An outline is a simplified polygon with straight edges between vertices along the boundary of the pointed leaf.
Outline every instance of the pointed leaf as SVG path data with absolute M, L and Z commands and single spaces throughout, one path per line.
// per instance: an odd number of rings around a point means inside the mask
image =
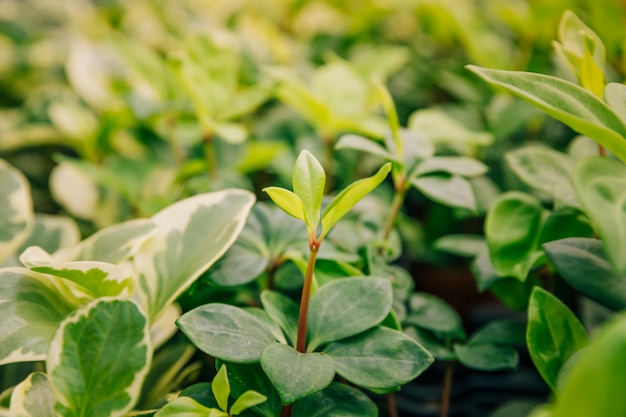
M 158 417 L 212 417 L 216 415 L 212 413 L 215 409 L 211 409 L 202 405 L 190 397 L 182 396 L 168 403 L 153 416 Z M 227 417 L 227 413 L 217 414 L 220 416 Z
M 48 351 L 48 346 L 56 330 L 65 317 L 74 309 L 73 305 L 62 297 L 50 277 L 22 268 L 0 268 L 0 317 L 7 318 L 0 321 L 0 365 L 8 363 L 27 361 L 44 360 Z
M 368 277 L 355 277 L 335 280 L 319 288 L 311 298 L 310 302 L 307 334 L 309 338 L 307 350 L 312 351 L 323 344 L 351 336 L 364 331 L 378 324 L 386 317 L 390 310 L 392 301 L 392 290 L 390 281 L 386 278 Z
M 262 190 L 267 193 L 274 203 L 285 212 L 291 216 L 298 219 L 305 220 L 305 215 L 303 203 L 300 198 L 294 193 L 286 189 L 278 187 L 266 187 Z
M 299 305 L 294 301 L 281 293 L 273 291 L 263 291 L 261 294 L 261 299 L 263 307 L 272 320 L 278 323 L 287 336 L 290 341 L 295 344 L 297 337 L 297 333 L 299 310 Z
M 430 175 L 414 178 L 410 180 L 411 184 L 423 193 L 429 198 L 442 204 L 454 207 L 464 208 L 472 211 L 476 211 L 476 202 L 471 184 L 468 180 L 455 174 L 447 176 L 435 175 Z
M 384 181 L 391 169 L 391 164 L 387 163 L 380 168 L 373 176 L 359 180 L 351 184 L 338 194 L 325 209 L 322 218 L 322 227 L 321 238 L 323 238 L 338 221 L 350 211 L 355 205 L 375 188 Z
M 335 366 L 331 358 L 321 353 L 301 353 L 289 346 L 278 344 L 272 344 L 265 349 L 261 356 L 261 366 L 280 395 L 283 404 L 288 404 L 315 393 L 327 387 L 332 381 L 335 375 Z
M 408 383 L 427 369 L 434 361 L 433 356 L 414 340 L 400 331 L 378 326 L 364 333 L 331 344 L 323 351 L 334 360 L 338 374 L 355 385 L 372 389 L 388 389 Z
M 151 220 L 158 226 L 155 234 L 134 257 L 134 268 L 138 275 L 138 294 L 151 319 L 155 318 L 183 292 L 207 269 L 220 258 L 233 243 L 243 227 L 247 216 L 254 202 L 254 197 L 249 191 L 233 189 L 193 196 L 168 207 L 155 215 Z
M 250 408 L 260 404 L 266 401 L 268 397 L 252 390 L 250 390 L 245 392 L 235 400 L 230 410 L 230 415 L 237 415 Z
M 147 318 L 136 303 L 131 300 L 109 299 L 99 299 L 78 310 L 67 318 L 58 329 L 52 342 L 46 364 L 51 384 L 54 388 L 57 413 L 67 417 L 81 416 L 104 417 L 123 416 L 131 409 L 139 397 L 141 385 L 149 367 L 152 353 L 148 322 Z
M 225 304 L 213 303 L 199 307 L 184 314 L 177 320 L 177 324 L 194 345 L 207 354 L 228 361 L 243 363 L 258 362 L 264 348 L 275 342 L 270 332 L 259 320 L 249 313 L 239 308 Z
M 11 396 L 10 410 L 11 416 L 18 417 L 55 417 L 54 408 L 54 399 L 52 389 L 46 375 L 40 372 L 36 372 L 29 375 L 28 378 L 16 386 Z
M 556 391 L 559 372 L 567 360 L 574 354 L 587 345 L 587 335 L 581 323 L 571 311 L 557 298 L 539 287 L 535 287 L 532 293 L 528 309 L 527 343 L 531 357 L 537 369 L 543 378 L 552 389 Z
M 243 395 L 249 390 L 253 390 L 267 397 L 267 400 L 254 406 L 252 411 L 262 417 L 274 417 L 280 414 L 282 407 L 282 403 L 280 397 L 259 363 L 244 364 L 234 363 L 227 363 L 229 378 L 231 384 L 233 397 L 236 398 Z
M 308 150 L 302 150 L 296 160 L 293 173 L 293 191 L 301 200 L 304 211 L 304 215 L 305 221 L 309 230 L 315 231 L 319 222 L 320 214 L 326 179 L 326 175 L 323 168 L 317 159 Z
M 30 187 L 26 179 L 22 173 L 8 164 L 5 160 L 0 159 L 0 264 L 17 250 L 27 238 L 31 231 L 33 224 L 33 215 L 32 200 L 30 194 Z
M 531 103 L 556 119 L 564 123 L 576 131 L 593 139 L 626 162 L 626 125 L 605 103 L 586 90 L 571 83 L 558 78 L 541 74 L 486 69 L 470 65 L 466 67 L 488 82 L 501 87 L 513 94 Z
M 226 411 L 228 410 L 228 402 L 230 394 L 230 386 L 227 372 L 226 368 L 223 364 L 219 369 L 211 384 L 212 391 L 221 410 Z
M 293 411 L 293 417 L 326 417 L 330 416 L 337 417 L 378 417 L 378 409 L 374 402 L 365 394 L 358 390 L 345 384 L 333 382 L 329 387 L 319 392 L 304 398 L 294 404 Z

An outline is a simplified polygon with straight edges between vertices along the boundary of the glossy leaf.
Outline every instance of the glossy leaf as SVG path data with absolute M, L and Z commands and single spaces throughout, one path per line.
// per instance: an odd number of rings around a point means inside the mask
M 493 321 L 482 327 L 473 333 L 467 344 L 472 345 L 488 344 L 505 345 L 517 346 L 526 344 L 526 323 L 522 321 L 514 319 L 502 319 Z
M 543 210 L 541 204 L 535 197 L 519 192 L 513 191 L 502 194 L 492 206 L 485 219 L 485 232 L 491 261 L 496 272 L 499 276 L 509 276 L 524 281 L 534 263 L 541 255 L 537 247 L 542 224 Z
M 562 366 L 571 356 L 587 345 L 587 335 L 581 323 L 571 311 L 558 298 L 537 286 L 532 293 L 528 309 L 527 343 L 532 360 L 542 377 L 554 391 L 557 387 L 557 379 Z
M 185 396 L 181 396 L 168 403 L 155 414 L 155 417 L 212 417 L 216 415 L 212 413 L 213 410 L 201 404 L 189 397 Z M 227 413 L 217 414 L 221 417 L 227 417 Z
M 36 372 L 29 375 L 27 379 L 23 381 L 15 387 L 11 396 L 10 411 L 12 417 L 55 417 L 54 408 L 54 398 L 52 388 L 46 375 L 40 372 Z
M 217 402 L 221 410 L 228 411 L 228 405 L 230 393 L 230 386 L 227 372 L 226 368 L 223 364 L 219 369 L 213 380 L 211 384 L 212 391 Z
M 275 342 L 269 330 L 255 317 L 249 313 L 239 308 L 225 304 L 213 303 L 198 307 L 184 314 L 177 320 L 177 324 L 196 347 L 208 354 L 227 361 L 245 363 L 258 362 L 264 348 Z
M 322 166 L 316 158 L 308 150 L 302 150 L 295 162 L 293 173 L 293 193 L 298 196 L 302 204 L 305 222 L 310 231 L 315 232 L 319 223 L 320 213 L 326 180 L 326 175 Z
M 268 397 L 252 390 L 250 390 L 245 392 L 235 400 L 230 410 L 230 415 L 237 415 L 250 408 L 260 404 L 266 401 Z
M 233 243 L 244 226 L 246 218 L 254 202 L 254 196 L 246 191 L 233 189 L 193 196 L 168 207 L 155 215 L 151 219 L 157 226 L 157 233 L 142 248 L 135 256 L 133 265 L 138 277 L 138 295 L 151 319 L 154 319 L 183 292 L 207 269 L 220 258 Z
M 80 416 L 106 417 L 123 416 L 133 407 L 139 396 L 141 385 L 149 367 L 152 350 L 150 342 L 148 320 L 137 304 L 132 300 L 109 299 L 99 299 L 76 311 L 61 324 L 50 346 L 50 350 L 46 363 L 50 381 L 54 388 L 57 413 L 67 417 Z
M 274 417 L 280 414 L 282 407 L 282 403 L 280 397 L 259 363 L 242 364 L 236 363 L 227 363 L 229 377 L 233 397 L 237 398 L 241 396 L 249 390 L 253 390 L 267 397 L 267 400 L 254 406 L 252 411 L 262 417 Z
M 487 173 L 488 167 L 478 160 L 473 158 L 460 156 L 439 156 L 426 159 L 418 165 L 414 173 L 415 175 L 420 176 L 431 173 L 442 172 L 459 175 L 465 177 L 473 177 L 483 175 Z
M 569 372 L 559 391 L 553 413 L 554 417 L 612 416 L 619 416 L 626 415 L 626 403 L 620 400 L 626 372 L 626 359 L 623 353 L 626 348 L 626 319 L 625 315 L 619 315 L 601 329 L 596 338 L 580 356 Z
M 337 417 L 378 417 L 378 410 L 375 404 L 368 396 L 356 389 L 344 384 L 333 382 L 329 387 L 312 395 L 306 397 L 294 404 L 293 411 L 293 417 L 326 417 L 330 416 Z
M 292 217 L 303 220 L 305 219 L 304 206 L 302 200 L 294 193 L 281 187 L 266 187 L 262 190 L 267 193 L 274 203 L 280 208 Z
M 516 349 L 510 346 L 500 346 L 489 344 L 477 344 L 473 345 L 455 345 L 454 350 L 459 361 L 464 365 L 469 368 L 482 371 L 490 371 L 513 370 L 517 368 L 519 361 L 519 355 Z
M 281 293 L 273 291 L 263 291 L 261 294 L 261 301 L 265 310 L 272 320 L 278 323 L 287 336 L 290 341 L 295 344 L 297 337 L 297 333 L 299 309 L 299 305 L 294 301 Z
M 612 309 L 619 311 L 626 309 L 626 275 L 621 275 L 616 272 L 605 256 L 601 240 L 587 238 L 569 238 L 546 243 L 543 247 L 550 261 L 554 265 L 560 276 L 572 286 L 583 294 Z
M 343 278 L 329 283 L 319 288 L 311 298 L 310 303 L 307 333 L 308 337 L 307 350 L 312 351 L 323 344 L 358 334 L 378 324 L 386 317 L 390 310 L 392 301 L 392 290 L 390 281 L 386 278 L 366 277 Z
M 61 295 L 50 277 L 22 268 L 17 267 L 0 269 L 0 317 L 12 319 L 0 320 L 0 365 L 8 363 L 27 361 L 44 360 L 48 351 L 48 347 L 58 326 L 75 307 L 71 302 Z
M 379 326 L 361 334 L 332 343 L 323 352 L 333 359 L 338 374 L 355 385 L 372 389 L 388 389 L 408 383 L 427 369 L 434 361 L 434 357 L 413 339 L 399 331 Z
M 586 90 L 567 81 L 551 76 L 535 73 L 516 72 L 487 69 L 470 65 L 466 67 L 491 84 L 504 88 L 507 91 L 531 103 L 556 119 L 564 123 L 576 131 L 593 139 L 626 162 L 626 125 L 605 103 Z
M 261 366 L 278 392 L 283 404 L 288 404 L 315 393 L 327 387 L 332 381 L 335 375 L 335 365 L 330 357 L 320 353 L 301 353 L 289 346 L 278 344 L 272 344 L 265 349 L 261 356 Z
M 27 238 L 31 231 L 33 224 L 33 215 L 32 200 L 30 194 L 30 187 L 26 179 L 22 173 L 0 158 L 0 264 L 17 250 Z
M 384 181 L 391 169 L 391 164 L 387 163 L 380 168 L 375 175 L 354 182 L 341 191 L 338 195 L 334 197 L 330 204 L 326 207 L 322 216 L 322 227 L 321 238 L 323 238 L 338 221 L 344 216 L 362 199 Z
M 435 359 L 443 361 L 449 361 L 456 360 L 456 355 L 453 349 L 446 346 L 446 340 L 439 340 L 434 333 L 419 327 L 413 326 L 406 326 L 403 331 L 408 336 L 415 340 L 427 350 Z
M 458 175 L 427 175 L 411 179 L 411 184 L 419 190 L 430 199 L 445 205 L 453 207 L 465 208 L 472 211 L 476 211 L 476 202 L 471 183 L 466 179 Z
M 405 323 L 414 325 L 437 333 L 441 333 L 449 337 L 457 337 L 464 338 L 465 334 L 463 328 L 460 316 L 451 306 L 441 299 L 431 294 L 420 292 L 412 293 L 409 303 L 409 313 Z
M 619 274 L 626 274 L 626 229 L 626 166 L 619 161 L 598 156 L 586 158 L 580 161 L 574 172 L 574 183 L 584 209 L 591 219 L 603 241 L 606 254 Z

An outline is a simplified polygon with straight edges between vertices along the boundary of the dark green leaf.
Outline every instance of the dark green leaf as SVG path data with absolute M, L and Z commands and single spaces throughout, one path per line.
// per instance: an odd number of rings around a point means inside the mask
M 252 389 L 266 396 L 268 400 L 253 407 L 252 410 L 261 417 L 275 417 L 280 414 L 282 406 L 280 397 L 259 363 L 249 364 L 226 363 L 230 380 L 233 397 L 237 398 L 247 391 Z
M 522 346 L 526 344 L 526 323 L 519 320 L 511 319 L 502 319 L 491 322 L 473 333 L 467 344 L 472 345 L 489 344 Z
M 510 346 L 499 346 L 488 344 L 477 344 L 475 345 L 455 345 L 454 350 L 458 359 L 461 363 L 469 368 L 484 371 L 513 370 L 517 368 L 519 361 L 519 355 L 516 349 Z
M 437 333 L 441 333 L 450 338 L 464 338 L 465 334 L 460 316 L 451 306 L 441 299 L 431 294 L 420 292 L 416 292 L 411 296 L 409 304 L 409 314 L 406 320 L 406 324 L 411 324 L 431 331 Z
M 292 417 L 378 417 L 378 410 L 375 404 L 368 396 L 354 388 L 334 381 L 329 387 L 322 391 L 306 397 L 294 404 Z
M 449 361 L 456 360 L 456 356 L 453 349 L 446 347 L 446 340 L 441 340 L 433 333 L 427 330 L 417 327 L 409 326 L 404 329 L 404 333 L 415 340 L 424 347 L 427 351 L 433 355 L 435 359 L 443 361 Z
M 263 291 L 261 294 L 261 300 L 264 308 L 268 315 L 277 323 L 278 323 L 287 336 L 290 341 L 295 344 L 297 336 L 299 305 L 288 297 L 278 292 L 272 291 Z

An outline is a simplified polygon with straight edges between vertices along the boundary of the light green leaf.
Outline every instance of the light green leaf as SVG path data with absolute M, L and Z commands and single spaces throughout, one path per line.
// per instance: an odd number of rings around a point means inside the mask
M 449 234 L 451 235 L 446 235 L 436 240 L 433 244 L 433 249 L 455 254 L 459 256 L 472 257 L 478 257 L 487 246 L 483 235 L 458 234 Z
M 485 164 L 474 158 L 459 156 L 439 156 L 426 159 L 418 165 L 414 175 L 421 176 L 425 174 L 437 172 L 446 172 L 446 173 L 459 175 L 465 177 L 473 177 L 487 174 L 488 168 Z
M 414 325 L 431 331 L 437 333 L 446 335 L 449 338 L 465 338 L 465 334 L 460 316 L 452 307 L 440 298 L 428 293 L 420 292 L 416 292 L 411 295 L 409 303 L 409 313 L 405 323 Z
M 267 400 L 254 406 L 252 411 L 262 417 L 274 417 L 280 414 L 282 407 L 282 403 L 280 397 L 259 363 L 244 364 L 234 363 L 227 363 L 229 378 L 231 385 L 233 397 L 243 396 L 247 391 L 252 390 L 261 393 L 267 397 Z
M 327 417 L 331 416 L 336 417 L 378 417 L 378 409 L 375 403 L 365 394 L 355 388 L 334 381 L 329 387 L 312 395 L 310 395 L 295 403 L 293 409 L 293 417 Z
M 290 341 L 294 344 L 296 344 L 299 309 L 299 305 L 294 301 L 281 293 L 273 291 L 263 291 L 261 294 L 261 301 L 265 310 L 274 322 L 278 323 L 287 336 Z
M 585 350 L 571 368 L 565 381 L 559 387 L 559 391 L 554 409 L 554 417 L 618 416 L 626 415 L 626 402 L 621 401 L 626 371 L 626 358 L 623 353 L 626 348 L 626 316 L 620 314 L 602 328 L 595 339 Z
M 260 404 L 266 401 L 267 397 L 264 395 L 252 390 L 250 390 L 245 392 L 235 400 L 230 410 L 230 415 L 237 415 L 250 408 Z
M 603 241 L 605 251 L 608 258 L 620 274 L 626 274 L 626 229 L 626 165 L 616 160 L 599 156 L 586 158 L 579 161 L 574 172 L 574 184 L 584 209 L 591 219 Z
M 327 387 L 332 381 L 335 375 L 335 366 L 331 357 L 318 353 L 301 353 L 289 346 L 276 343 L 267 347 L 261 355 L 261 366 L 280 395 L 283 404 L 288 404 L 315 393 Z
M 177 324 L 194 345 L 204 352 L 208 354 L 227 361 L 242 363 L 258 362 L 264 348 L 275 342 L 269 330 L 255 317 L 242 309 L 229 305 L 217 303 L 213 303 L 198 307 L 184 314 L 177 320 Z
M 476 201 L 471 183 L 466 179 L 456 174 L 447 176 L 439 175 L 429 175 L 410 179 L 411 184 L 423 193 L 429 198 L 442 204 L 454 207 L 464 208 L 472 211 L 476 211 Z
M 53 197 L 59 203 L 69 212 L 78 218 L 91 220 L 97 217 L 98 206 L 100 202 L 100 198 L 98 186 L 94 179 L 79 167 L 68 160 L 63 160 L 54 167 L 50 175 L 49 186 Z
M 308 150 L 302 150 L 295 162 L 293 173 L 293 191 L 301 200 L 304 212 L 304 219 L 310 231 L 315 232 L 319 223 L 320 213 L 325 186 L 326 176 L 323 168 L 317 159 Z
M 291 216 L 298 219 L 305 220 L 305 215 L 303 202 L 301 200 L 295 193 L 280 187 L 266 187 L 262 190 L 266 192 L 275 204 L 284 211 Z
M 459 147 L 463 150 L 468 147 L 471 149 L 480 146 L 490 146 L 494 141 L 494 137 L 491 133 L 479 131 L 472 131 L 463 125 L 457 120 L 443 111 L 436 109 L 422 109 L 416 111 L 410 115 L 408 122 L 409 129 L 429 137 L 433 142 L 445 144 L 454 148 Z
M 177 398 L 167 404 L 155 414 L 155 417 L 212 417 L 217 415 L 212 412 L 217 411 L 202 405 L 190 397 L 183 396 L 178 398 Z M 226 413 L 216 414 L 221 417 L 229 417 Z
M 387 163 L 380 168 L 375 175 L 354 182 L 340 192 L 325 209 L 322 216 L 322 230 L 320 236 L 321 240 L 339 220 L 344 216 L 362 199 L 381 183 L 384 181 L 391 169 L 391 163 Z
M 473 345 L 455 345 L 454 350 L 458 359 L 461 363 L 469 368 L 488 372 L 493 371 L 514 370 L 518 367 L 519 361 L 519 355 L 516 349 L 511 346 L 500 346 L 489 344 L 477 344 Z
M 242 125 L 237 123 L 227 123 L 224 122 L 215 124 L 214 128 L 215 130 L 215 134 L 225 141 L 231 144 L 240 144 L 245 142 L 248 136 L 248 132 L 246 128 Z
M 33 210 L 29 184 L 23 174 L 0 158 L 0 265 L 17 250 L 28 237 L 33 226 Z
M 399 162 L 394 155 L 377 142 L 359 135 L 353 134 L 347 134 L 340 137 L 335 146 L 335 149 L 339 150 L 344 149 L 350 149 L 365 152 L 382 158 L 385 160 L 390 161 Z
M 574 354 L 587 345 L 587 335 L 581 323 L 571 311 L 559 299 L 539 287 L 535 287 L 532 293 L 528 308 L 527 342 L 531 358 L 540 374 L 552 390 L 556 390 L 559 372 L 567 360 Z
M 41 360 L 45 359 L 50 342 L 56 330 L 65 317 L 76 307 L 62 296 L 54 284 L 55 279 L 23 268 L 16 267 L 0 269 L 0 317 L 12 319 L 0 320 L 0 365 L 8 363 Z
M 556 119 L 564 123 L 576 131 L 593 139 L 626 162 L 626 125 L 606 104 L 591 93 L 576 85 L 552 76 L 534 73 L 516 72 L 486 69 L 470 65 L 466 67 L 492 84 L 503 88 L 507 91 L 529 102 Z
M 331 114 L 336 117 L 343 118 L 358 115 L 363 113 L 368 101 L 369 91 L 367 83 L 359 73 L 348 63 L 344 61 L 337 60 L 320 67 L 314 74 L 311 81 L 311 89 L 314 95 L 329 108 Z
M 183 292 L 231 246 L 244 226 L 246 218 L 255 200 L 253 195 L 248 191 L 231 189 L 217 192 L 197 195 L 186 199 L 168 207 L 155 215 L 151 220 L 158 226 L 154 236 L 144 244 L 134 258 L 134 269 L 138 276 L 138 294 L 151 319 L 154 319 Z
M 76 417 L 89 415 L 93 417 L 113 417 L 125 415 L 134 405 L 138 398 L 145 375 L 148 371 L 152 354 L 148 320 L 137 303 L 131 300 L 111 299 L 99 299 L 76 311 L 63 322 L 57 331 L 51 344 L 46 366 L 55 394 L 55 410 L 65 417 Z
M 55 417 L 54 408 L 54 399 L 52 389 L 46 375 L 40 372 L 36 372 L 29 375 L 27 379 L 23 381 L 15 387 L 11 396 L 10 411 L 12 417 Z
M 335 363 L 338 374 L 355 385 L 372 389 L 388 389 L 408 383 L 427 369 L 434 361 L 434 357 L 413 339 L 399 331 L 380 326 L 347 339 L 331 343 L 323 352 L 331 357 Z
M 502 194 L 492 206 L 485 219 L 485 234 L 489 250 L 490 259 L 497 274 L 503 277 L 509 276 L 524 281 L 530 269 L 541 254 L 538 247 L 543 217 L 543 209 L 540 202 L 536 198 L 520 192 L 513 191 Z
M 74 285 L 69 284 L 73 294 L 83 300 L 90 301 L 96 298 L 110 296 L 129 295 L 132 290 L 133 279 L 130 270 L 124 267 L 101 262 L 79 261 L 81 262 L 71 262 L 56 264 L 35 266 L 31 268 L 34 271 L 58 277 L 73 283 Z
M 228 401 L 230 394 L 230 386 L 227 373 L 226 366 L 222 365 L 219 369 L 211 384 L 212 391 L 221 410 L 226 411 L 228 410 Z
M 622 120 L 626 125 L 626 85 L 621 83 L 609 83 L 605 86 L 604 95 L 605 99 L 611 108 Z
M 323 344 L 358 334 L 378 324 L 386 317 L 390 310 L 392 301 L 392 290 L 390 281 L 386 278 L 368 277 L 350 277 L 336 280 L 320 287 L 311 298 L 310 302 L 307 333 L 308 337 L 307 350 L 312 351 Z

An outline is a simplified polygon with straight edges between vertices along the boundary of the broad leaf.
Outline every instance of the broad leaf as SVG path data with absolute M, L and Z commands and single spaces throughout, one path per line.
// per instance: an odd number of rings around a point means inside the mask
M 281 328 L 285 333 L 290 341 L 295 345 L 297 337 L 297 333 L 299 309 L 299 305 L 294 301 L 281 293 L 273 291 L 263 291 L 261 294 L 261 299 L 264 309 L 271 318 L 274 321 L 279 324 Z
M 569 372 L 559 391 L 554 409 L 554 417 L 618 416 L 626 415 L 626 402 L 621 401 L 624 384 L 624 375 L 626 375 L 626 358 L 623 353 L 626 348 L 626 316 L 620 315 L 602 328 L 597 337 L 580 356 Z
M 486 243 L 483 235 L 458 234 L 449 234 L 437 239 L 433 244 L 434 249 L 454 254 L 459 256 L 470 257 L 476 257 L 480 255 L 482 251 L 486 249 Z
M 336 280 L 320 287 L 311 298 L 310 303 L 307 333 L 308 337 L 307 350 L 312 351 L 321 345 L 360 333 L 378 324 L 386 317 L 390 310 L 392 301 L 392 290 L 390 281 L 386 278 L 366 277 L 353 277 Z
M 369 92 L 367 84 L 360 73 L 355 70 L 351 65 L 344 61 L 336 60 L 319 68 L 314 74 L 311 81 L 311 88 L 313 92 L 329 108 L 331 115 L 342 118 L 362 114 L 368 100 Z
M 326 175 L 322 166 L 316 158 L 308 150 L 302 150 L 295 162 L 293 173 L 293 191 L 301 200 L 304 213 L 305 222 L 310 231 L 315 232 L 319 223 L 320 213 L 326 180 Z
M 330 357 L 320 353 L 301 353 L 289 346 L 278 344 L 274 344 L 267 347 L 261 355 L 261 366 L 280 395 L 283 404 L 288 404 L 315 393 L 327 387 L 332 381 L 335 375 L 335 365 Z
M 225 304 L 213 303 L 198 307 L 184 314 L 177 320 L 177 324 L 194 345 L 209 355 L 228 361 L 243 363 L 259 362 L 263 348 L 275 342 L 269 330 L 255 317 L 249 313 L 239 308 Z
M 132 408 L 139 397 L 141 386 L 150 364 L 152 349 L 150 341 L 148 320 L 135 301 L 115 299 L 99 299 L 71 314 L 59 327 L 51 344 L 46 366 L 55 394 L 55 411 L 66 417 L 82 416 L 105 417 L 123 416 Z
M 449 338 L 464 338 L 465 336 L 460 316 L 451 306 L 441 299 L 431 294 L 421 292 L 417 292 L 411 295 L 409 303 L 409 313 L 405 323 L 414 325 L 431 331 L 437 333 L 443 334 Z
M 587 335 L 581 323 L 571 311 L 558 298 L 537 286 L 532 293 L 528 309 L 527 343 L 532 360 L 542 377 L 554 391 L 557 387 L 557 379 L 562 366 L 575 353 L 587 345 Z
M 574 183 L 584 209 L 591 219 L 603 241 L 605 253 L 619 274 L 626 274 L 626 229 L 626 165 L 618 161 L 600 156 L 582 159 L 577 165 L 574 174 Z
M 456 175 L 428 175 L 410 179 L 410 182 L 427 197 L 432 200 L 448 206 L 463 208 L 473 211 L 477 209 L 474 193 L 471 184 L 467 179 L 455 174 Z
M 69 217 L 55 215 L 35 214 L 33 228 L 28 238 L 22 245 L 20 252 L 31 246 L 37 245 L 49 253 L 53 253 L 62 249 L 76 246 L 80 240 L 80 231 L 75 221 Z
M 412 326 L 408 326 L 402 331 L 408 336 L 415 340 L 429 352 L 435 359 L 443 361 L 450 361 L 457 360 L 453 348 L 446 346 L 446 340 L 441 340 L 432 332 L 419 327 Z
M 293 417 L 326 417 L 330 416 L 337 417 L 378 417 L 378 409 L 374 402 L 365 394 L 356 389 L 344 384 L 333 382 L 329 387 L 324 390 L 304 398 L 294 404 L 293 411 Z
M 32 200 L 30 194 L 30 187 L 26 179 L 22 173 L 8 164 L 5 160 L 0 159 L 0 264 L 17 250 L 27 238 L 30 234 L 33 223 L 33 215 Z
M 466 67 L 490 83 L 503 88 L 509 92 L 531 103 L 556 119 L 564 123 L 576 131 L 595 140 L 626 162 L 626 125 L 606 104 L 591 93 L 580 87 L 564 80 L 543 74 L 493 70 L 470 65 Z
M 431 173 L 442 172 L 459 175 L 465 177 L 473 177 L 487 174 L 488 168 L 485 164 L 474 158 L 459 156 L 439 156 L 426 159 L 418 165 L 414 173 L 414 175 L 420 176 Z
M 397 160 L 395 155 L 390 152 L 379 143 L 371 139 L 365 138 L 365 137 L 353 134 L 346 134 L 339 138 L 339 139 L 334 148 L 338 150 L 345 149 L 350 149 L 365 152 L 382 158 L 387 161 L 402 162 Z
M 254 202 L 254 196 L 247 191 L 230 189 L 212 193 L 196 195 L 170 206 L 153 216 L 152 221 L 158 226 L 155 234 L 134 257 L 134 268 L 138 276 L 138 289 L 139 296 L 151 319 L 154 319 L 183 292 L 231 246 L 244 226 L 246 218 Z
M 516 349 L 510 346 L 500 346 L 489 344 L 476 344 L 474 345 L 455 345 L 454 350 L 459 361 L 468 368 L 484 371 L 490 371 L 513 370 L 517 368 L 519 361 L 519 355 Z
M 55 417 L 53 392 L 46 374 L 36 372 L 29 375 L 27 379 L 23 381 L 15 387 L 11 396 L 11 401 L 10 408 L 11 416 L 18 417 Z
M 340 192 L 325 209 L 322 218 L 322 227 L 321 238 L 323 238 L 338 221 L 349 212 L 351 208 L 355 205 L 381 183 L 384 181 L 391 169 L 391 164 L 387 163 L 380 168 L 373 176 L 359 180 L 351 184 Z
M 280 187 L 266 187 L 262 190 L 266 192 L 275 204 L 284 211 L 291 216 L 298 219 L 305 220 L 305 215 L 303 202 L 301 200 L 295 193 Z
M 518 346 L 526 344 L 526 323 L 522 321 L 514 319 L 502 319 L 493 321 L 482 327 L 473 333 L 467 344 L 472 345 L 489 344 Z
M 604 96 L 607 102 L 613 111 L 621 118 L 624 123 L 626 123 L 626 85 L 619 83 L 610 83 L 605 86 Z
M 530 269 L 542 253 L 538 250 L 538 242 L 541 229 L 543 214 L 543 209 L 540 202 L 535 197 L 519 192 L 513 191 L 502 194 L 492 206 L 485 219 L 485 232 L 491 261 L 496 272 L 499 276 L 508 276 L 517 278 L 521 281 L 525 280 Z
M 8 318 L 0 321 L 0 365 L 15 362 L 43 360 L 46 356 L 50 342 L 57 328 L 63 320 L 75 307 L 61 295 L 50 277 L 22 268 L 0 268 L 0 317 Z
M 338 374 L 355 385 L 372 389 L 390 389 L 407 383 L 414 379 L 428 368 L 434 361 L 433 356 L 413 339 L 399 331 L 379 326 L 368 331 L 347 339 L 332 343 L 323 352 L 333 359 Z
M 619 311 L 626 308 L 626 275 L 619 275 L 606 258 L 602 246 L 602 242 L 596 239 L 582 238 L 569 238 L 548 243 L 543 246 L 550 262 L 554 265 L 560 276 L 572 286 L 583 294 L 612 309 Z

